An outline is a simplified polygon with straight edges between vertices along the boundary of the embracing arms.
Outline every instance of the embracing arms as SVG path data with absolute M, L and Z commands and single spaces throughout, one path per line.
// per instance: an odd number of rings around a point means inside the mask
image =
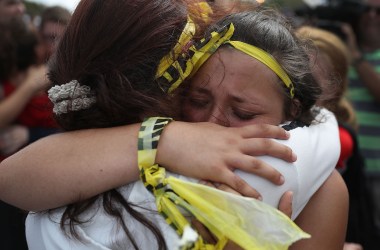
M 110 189 L 118 187 L 138 179 L 137 154 L 137 134 L 141 124 L 135 124 L 126 126 L 110 128 L 85 130 L 58 134 L 44 138 L 28 146 L 0 163 L 0 199 L 6 202 L 26 210 L 33 210 L 37 211 L 64 205 L 96 195 Z M 294 161 L 295 157 L 290 148 L 266 138 L 288 139 L 289 135 L 282 129 L 275 126 L 265 125 L 257 125 L 241 128 L 225 128 L 214 124 L 204 123 L 197 124 L 178 122 L 172 122 L 165 130 L 160 141 L 156 162 L 165 166 L 171 171 L 197 178 L 224 183 L 247 196 L 258 197 L 258 193 L 247 184 L 239 177 L 233 173 L 233 169 L 238 168 L 264 177 L 275 183 L 279 184 L 283 183 L 280 173 L 259 160 L 254 156 L 263 155 L 270 155 L 289 161 Z

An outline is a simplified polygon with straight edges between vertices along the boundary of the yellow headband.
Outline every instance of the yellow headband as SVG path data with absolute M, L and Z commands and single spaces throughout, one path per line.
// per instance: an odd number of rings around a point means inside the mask
M 258 60 L 272 70 L 283 82 L 288 89 L 292 99 L 294 96 L 294 87 L 292 82 L 287 74 L 276 60 L 269 54 L 263 50 L 255 46 L 238 41 L 227 41 L 226 43 L 231 45 L 236 49 Z
M 228 44 L 240 51 L 258 60 L 272 70 L 283 82 L 288 89 L 292 99 L 294 96 L 294 86 L 287 74 L 280 65 L 270 54 L 259 48 L 243 42 L 230 40 L 234 32 L 234 26 L 232 23 L 229 25 L 224 27 L 218 31 L 212 32 L 208 38 L 204 38 L 198 43 L 191 46 L 187 53 L 182 53 L 176 60 L 172 60 L 172 64 L 166 68 L 166 70 L 157 74 L 157 78 L 161 83 L 161 87 L 165 82 L 165 85 L 170 87 L 163 89 L 169 93 L 176 89 L 185 79 L 194 75 L 207 59 L 223 44 Z

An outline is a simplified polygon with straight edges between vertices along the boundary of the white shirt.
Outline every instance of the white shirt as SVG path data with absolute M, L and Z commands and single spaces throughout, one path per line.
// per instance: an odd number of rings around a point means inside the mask
M 266 180 L 238 170 L 236 172 L 258 191 L 263 196 L 263 201 L 277 208 L 280 199 L 284 192 L 290 190 L 294 192 L 292 220 L 297 217 L 314 193 L 324 182 L 334 169 L 340 153 L 340 146 L 337 122 L 332 114 L 323 109 L 317 119 L 320 123 L 307 127 L 292 129 L 290 140 L 278 141 L 291 147 L 297 155 L 297 161 L 293 163 L 288 163 L 281 160 L 265 156 L 259 158 L 263 160 L 281 172 L 285 178 L 285 183 L 280 186 L 275 185 Z M 42 213 L 29 213 L 26 222 L 26 233 L 28 244 L 30 250 L 74 249 L 80 250 L 115 249 L 131 249 L 131 244 L 123 231 L 118 224 L 105 213 L 99 199 L 96 206 L 83 214 L 82 219 L 91 219 L 85 223 L 75 226 L 82 240 L 78 241 L 74 237 L 69 238 L 61 229 L 59 224 L 64 208 L 59 209 L 50 214 Z M 147 209 L 138 209 L 153 223 L 159 227 L 169 249 L 177 249 L 179 238 L 173 230 L 156 211 L 154 197 L 145 189 L 142 182 L 138 181 L 118 189 L 128 202 L 140 205 Z M 125 213 L 124 218 L 135 240 L 139 245 L 140 249 L 157 249 L 156 241 L 148 229 Z M 192 181 L 197 181 L 190 178 L 180 177 Z

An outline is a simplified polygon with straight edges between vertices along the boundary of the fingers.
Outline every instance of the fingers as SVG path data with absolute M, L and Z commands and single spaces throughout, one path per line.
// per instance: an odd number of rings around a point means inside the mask
M 217 187 L 216 183 L 215 183 L 208 181 L 202 180 L 198 182 L 200 183 L 199 184 L 205 185 L 213 188 Z
M 242 195 L 229 186 L 222 183 L 223 184 L 216 182 L 211 182 L 202 180 L 198 182 L 200 183 L 199 184 L 205 185 L 210 187 L 219 189 L 219 190 L 231 193 L 237 195 Z
M 200 222 L 197 219 L 193 218 L 191 220 L 191 224 L 202 237 L 206 242 L 207 243 L 212 244 L 216 244 L 216 242 L 217 242 L 212 233 Z
M 244 249 L 242 248 L 238 245 L 235 243 L 231 241 L 228 241 L 228 242 L 224 248 L 222 249 L 227 250 L 237 250 Z
M 241 147 L 242 152 L 249 155 L 256 156 L 260 156 L 265 155 L 272 156 L 284 160 L 288 162 L 292 162 L 296 161 L 297 157 L 295 153 L 289 147 L 278 142 L 270 139 L 262 138 L 253 138 L 251 139 L 245 140 Z
M 344 250 L 363 250 L 363 248 L 360 244 L 354 243 L 345 243 L 343 249 Z
M 241 195 L 240 193 L 234 190 L 234 189 L 227 185 L 223 184 L 219 184 L 218 186 L 217 184 L 217 188 L 220 190 L 231 193 L 237 195 Z
M 267 155 L 282 159 L 289 162 L 292 162 L 296 160 L 296 156 L 290 148 L 280 143 L 271 139 L 289 139 L 290 135 L 287 131 L 280 127 L 271 125 L 261 124 L 238 128 L 234 128 L 240 131 L 241 136 L 246 139 L 242 145 L 242 149 L 244 153 L 255 156 L 263 155 Z
M 278 209 L 290 218 L 291 218 L 292 213 L 292 209 L 293 193 L 292 191 L 288 191 L 284 193 L 280 200 L 278 207 Z
M 265 124 L 254 124 L 256 125 L 252 125 L 243 127 L 236 128 L 234 129 L 241 130 L 241 134 L 243 138 L 267 138 L 282 139 L 284 140 L 289 139 L 290 135 L 289 132 L 282 128 L 278 126 L 271 125 Z
M 244 156 L 232 158 L 227 162 L 228 165 L 233 167 L 233 168 L 241 170 L 261 177 L 277 185 L 282 185 L 284 182 L 284 178 L 281 173 L 274 168 L 263 161 L 260 160 L 254 157 L 248 155 L 244 155 Z
M 222 175 L 223 183 L 227 185 L 236 192 L 242 195 L 243 196 L 249 197 L 257 199 L 262 200 L 262 198 L 260 194 L 246 182 L 240 177 L 231 171 L 224 171 L 224 172 L 220 174 Z

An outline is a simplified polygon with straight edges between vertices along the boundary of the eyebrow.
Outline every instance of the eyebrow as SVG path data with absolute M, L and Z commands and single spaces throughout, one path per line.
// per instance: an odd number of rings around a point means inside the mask
M 255 105 L 260 105 L 249 98 L 235 95 L 229 93 L 228 96 L 231 100 L 237 103 L 247 103 Z M 213 91 L 206 87 L 208 85 L 201 85 L 203 86 L 199 86 L 193 87 L 191 91 L 194 91 L 200 94 L 210 95 L 212 92 Z
M 210 94 L 211 92 L 211 90 L 205 87 L 207 85 L 203 85 L 201 86 L 192 87 L 190 90 L 190 91 L 194 91 L 202 94 Z
M 229 97 L 234 101 L 240 103 L 242 103 L 246 101 L 244 98 L 237 96 L 229 94 Z
M 247 104 L 247 105 L 260 107 L 263 105 L 255 99 L 254 99 L 247 97 L 243 94 L 240 96 L 229 94 L 229 99 L 230 97 L 232 101 L 240 104 L 241 103 Z

